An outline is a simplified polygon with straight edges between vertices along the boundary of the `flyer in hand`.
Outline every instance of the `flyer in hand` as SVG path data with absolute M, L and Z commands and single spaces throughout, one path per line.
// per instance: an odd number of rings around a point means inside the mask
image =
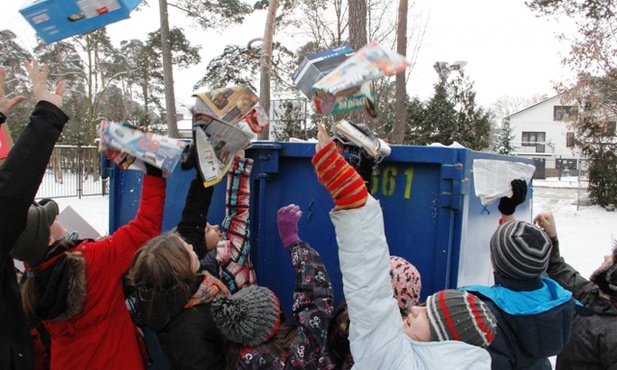
M 240 150 L 250 147 L 250 140 L 246 133 L 234 126 L 220 120 L 214 117 L 210 117 L 211 121 L 203 125 L 197 125 L 193 127 L 194 142 L 196 147 L 198 167 L 203 179 L 205 187 L 211 186 L 221 181 L 226 174 L 231 164 L 236 153 Z
M 321 113 L 331 113 L 338 99 L 358 93 L 362 86 L 373 80 L 383 77 L 391 76 L 397 73 L 404 71 L 409 65 L 404 56 L 391 51 L 384 48 L 375 42 L 371 42 L 359 50 L 348 58 L 320 80 L 315 83 L 312 88 L 313 98 L 317 111 Z
M 117 123 L 101 122 L 99 152 L 105 153 L 107 157 L 122 168 L 127 169 L 138 159 L 161 169 L 165 175 L 170 174 L 178 163 L 184 149 L 189 144 L 185 141 L 180 139 L 175 139 L 145 131 L 133 126 L 126 122 Z

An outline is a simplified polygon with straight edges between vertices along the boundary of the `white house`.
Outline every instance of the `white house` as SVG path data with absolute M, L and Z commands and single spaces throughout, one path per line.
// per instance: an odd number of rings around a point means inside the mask
M 514 148 L 514 155 L 535 158 L 537 170 L 536 178 L 543 178 L 545 174 L 541 170 L 546 169 L 546 176 L 552 176 L 559 175 L 559 171 L 567 170 L 566 174 L 571 173 L 570 170 L 575 170 L 581 155 L 574 145 L 575 133 L 566 119 L 577 114 L 577 107 L 563 104 L 558 95 L 538 103 L 504 118 L 504 120 L 512 130 L 513 139 L 511 144 Z

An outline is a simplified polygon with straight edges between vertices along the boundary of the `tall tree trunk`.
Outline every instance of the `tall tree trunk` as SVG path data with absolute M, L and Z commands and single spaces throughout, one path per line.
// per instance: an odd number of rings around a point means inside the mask
M 367 13 L 366 0 L 348 0 L 349 17 L 348 21 L 349 27 L 349 45 L 353 50 L 357 51 L 367 44 Z M 346 114 L 347 119 L 359 123 L 363 123 L 366 118 L 364 110 L 356 110 Z M 373 129 L 372 125 L 370 128 Z
M 349 42 L 351 47 L 356 51 L 367 44 L 367 15 L 366 0 L 349 0 L 348 4 L 349 12 Z
M 398 144 L 403 144 L 407 117 L 406 102 L 407 98 L 406 93 L 406 70 L 397 74 L 395 78 L 395 120 L 393 130 L 390 138 L 390 142 Z M 407 46 L 407 28 L 408 6 L 408 0 L 399 0 L 397 31 L 397 53 L 406 56 Z
M 166 107 L 168 131 L 168 136 L 177 138 L 179 135 L 176 118 L 175 98 L 174 87 L 172 63 L 171 45 L 169 41 L 169 26 L 168 15 L 167 0 L 159 0 L 161 32 L 161 42 L 163 65 Z
M 267 113 L 270 114 L 271 76 L 271 70 L 273 43 L 276 13 L 279 5 L 279 0 L 270 0 L 269 3 L 261 51 L 260 66 L 260 89 L 259 94 L 260 104 Z M 259 140 L 269 140 L 269 127 L 259 134 Z

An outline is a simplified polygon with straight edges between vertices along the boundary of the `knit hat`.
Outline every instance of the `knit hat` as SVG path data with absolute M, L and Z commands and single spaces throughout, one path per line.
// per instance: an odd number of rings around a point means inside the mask
M 604 293 L 608 294 L 617 300 L 617 242 L 615 242 L 612 253 L 612 265 L 604 265 L 592 273 L 590 280 L 597 285 Z
M 506 277 L 518 280 L 532 280 L 536 278 L 547 269 L 552 244 L 545 232 L 538 227 L 530 223 L 522 221 L 509 221 L 499 226 L 493 235 L 490 242 L 491 255 L 495 271 Z
M 430 328 L 430 341 L 437 341 L 456 340 L 484 348 L 489 346 L 496 334 L 496 320 L 487 305 L 474 295 L 465 291 L 453 290 L 442 290 L 428 297 L 426 303 L 428 317 Z
M 31 267 L 35 267 L 43 261 L 49 247 L 50 229 L 58 214 L 58 206 L 56 202 L 47 198 L 41 200 L 39 203 L 35 202 L 29 207 L 26 227 L 11 250 L 12 257 L 16 259 L 24 262 Z
M 244 288 L 233 294 L 230 298 L 219 296 L 214 300 L 211 306 L 211 311 L 218 328 L 226 339 L 244 346 L 254 347 L 270 339 L 277 331 L 280 325 L 281 317 L 280 303 L 274 292 L 264 287 L 253 285 Z
M 389 272 L 391 280 L 391 284 L 393 288 L 394 296 L 397 299 L 400 310 L 405 310 L 419 303 L 421 287 L 421 279 L 420 274 L 414 265 L 413 265 L 403 258 L 396 256 L 390 256 L 390 267 Z

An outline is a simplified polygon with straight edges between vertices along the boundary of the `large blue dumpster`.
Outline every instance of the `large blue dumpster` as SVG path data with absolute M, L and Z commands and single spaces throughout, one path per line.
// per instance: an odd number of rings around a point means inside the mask
M 533 165 L 533 160 L 479 152 L 461 148 L 410 146 L 393 146 L 391 155 L 378 166 L 370 193 L 380 201 L 383 208 L 386 232 L 391 254 L 405 257 L 418 268 L 422 277 L 422 299 L 438 290 L 472 284 L 492 284 L 492 272 L 489 259 L 489 241 L 500 217 L 496 203 L 483 207 L 473 191 L 473 159 L 488 159 L 523 162 Z M 301 237 L 319 251 L 333 280 L 336 304 L 343 298 L 342 286 L 334 229 L 328 214 L 333 206 L 332 198 L 318 182 L 310 161 L 314 153 L 314 143 L 255 142 L 245 155 L 255 160 L 251 184 L 251 228 L 252 258 L 256 268 L 259 284 L 267 286 L 276 292 L 286 310 L 291 313 L 294 276 L 289 256 L 279 240 L 276 223 L 276 212 L 280 207 L 292 203 L 298 204 L 304 213 L 299 225 Z M 138 171 L 124 171 L 114 167 L 111 174 L 110 191 L 110 232 L 127 223 L 135 216 L 139 200 L 142 174 Z M 164 231 L 173 228 L 179 220 L 190 181 L 195 174 L 194 170 L 184 172 L 178 168 L 168 179 L 166 203 L 164 217 Z M 224 196 L 226 184 L 224 180 L 215 186 L 214 198 L 209 211 L 209 223 L 220 224 L 224 216 Z M 517 207 L 517 219 L 531 219 L 530 201 Z

